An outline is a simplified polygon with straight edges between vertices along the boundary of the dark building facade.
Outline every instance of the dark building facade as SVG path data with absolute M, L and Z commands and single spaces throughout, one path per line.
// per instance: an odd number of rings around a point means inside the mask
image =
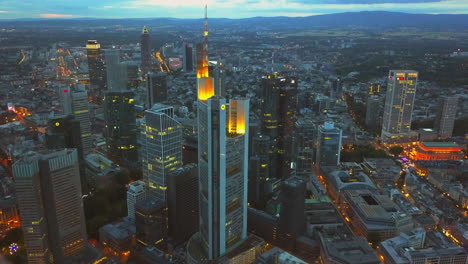
M 295 239 L 303 234 L 305 230 L 305 205 L 306 183 L 301 177 L 293 176 L 283 182 L 281 188 L 281 209 L 279 221 L 280 241 L 284 248 L 293 249 Z
M 160 200 L 156 198 L 150 198 L 139 202 L 135 203 L 135 218 L 136 234 L 137 242 L 143 245 L 157 245 L 163 242 L 167 237 L 167 210 L 165 204 Z
M 156 72 L 158 73 L 149 73 L 147 76 L 147 108 L 150 109 L 154 104 L 163 102 L 167 100 L 167 76 L 165 73 L 161 72 Z
M 198 223 L 199 219 L 198 215 L 199 211 L 198 196 L 198 170 L 196 164 L 189 164 L 174 171 L 174 172 L 168 179 L 168 197 L 167 201 L 169 220 L 169 236 L 177 243 L 183 242 L 189 239 L 198 229 L 199 224 Z
M 46 147 L 50 149 L 69 148 L 76 148 L 78 152 L 78 156 L 81 161 L 83 158 L 83 150 L 81 141 L 80 126 L 80 122 L 71 116 L 63 116 L 50 119 L 45 136 L 46 142 Z
M 151 41 L 149 32 L 146 26 L 144 26 L 142 31 L 141 38 L 141 68 L 143 72 L 148 72 L 151 68 Z
M 104 102 L 104 112 L 105 126 L 104 133 L 106 138 L 107 148 L 107 154 L 109 159 L 122 166 L 129 167 L 137 167 L 138 159 L 137 146 L 137 137 L 136 118 L 134 106 L 133 92 L 127 91 L 109 91 L 105 93 Z
M 270 137 L 271 143 L 271 152 L 277 156 L 270 162 L 271 166 L 270 171 L 270 175 L 276 175 L 276 178 L 288 178 L 290 174 L 292 154 L 293 150 L 293 133 L 296 120 L 297 108 L 297 81 L 295 77 L 288 77 L 276 75 L 263 76 L 260 93 L 262 100 L 261 106 L 262 118 L 261 133 Z

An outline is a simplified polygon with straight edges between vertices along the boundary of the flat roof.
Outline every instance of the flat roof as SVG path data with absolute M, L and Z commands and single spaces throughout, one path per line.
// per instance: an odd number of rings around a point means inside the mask
M 429 147 L 460 147 L 454 142 L 422 142 L 423 145 Z

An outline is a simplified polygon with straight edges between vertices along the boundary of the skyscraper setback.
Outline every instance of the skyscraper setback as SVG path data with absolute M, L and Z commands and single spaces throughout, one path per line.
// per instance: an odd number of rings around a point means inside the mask
M 203 263 L 207 260 L 214 260 L 233 250 L 247 238 L 247 196 L 249 105 L 249 99 L 233 99 L 229 101 L 222 97 L 215 94 L 213 79 L 209 76 L 207 54 L 208 23 L 205 18 L 205 40 L 203 44 L 198 46 L 204 50 L 198 50 L 204 56 L 198 60 L 197 71 L 198 83 L 198 140 L 200 219 L 199 232 L 192 236 L 187 247 L 189 263 Z
M 155 104 L 151 109 L 146 110 L 144 120 L 140 122 L 144 132 L 142 158 L 143 168 L 143 176 L 148 187 L 148 195 L 159 199 L 166 203 L 168 184 L 168 179 L 169 175 L 182 166 L 182 125 L 174 119 L 174 111 L 173 107 L 163 105 L 159 104 Z
M 145 25 L 142 30 L 141 39 L 141 68 L 143 72 L 148 72 L 151 68 L 151 41 L 149 31 Z
M 388 83 L 384 108 L 382 131 L 382 141 L 388 143 L 392 143 L 408 141 L 408 137 L 410 137 L 412 114 L 418 79 L 418 72 L 412 71 L 391 70 L 388 77 Z

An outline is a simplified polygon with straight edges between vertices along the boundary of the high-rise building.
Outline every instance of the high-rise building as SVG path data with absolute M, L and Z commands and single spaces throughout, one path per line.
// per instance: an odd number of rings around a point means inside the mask
M 315 164 L 317 168 L 338 166 L 340 159 L 341 148 L 342 136 L 342 130 L 334 126 L 334 123 L 327 121 L 323 125 L 319 127 L 317 137 L 316 158 L 316 162 Z
M 297 81 L 295 77 L 287 77 L 274 74 L 263 77 L 261 87 L 261 95 L 262 101 L 261 105 L 262 117 L 262 134 L 270 137 L 272 152 L 276 154 L 276 158 L 269 163 L 272 164 L 270 172 L 277 178 L 288 178 L 290 175 L 293 146 L 293 133 L 295 125 L 297 112 L 296 108 L 297 102 Z
M 253 137 L 252 142 L 252 155 L 249 161 L 249 182 L 248 187 L 249 199 L 248 199 L 252 206 L 261 209 L 266 205 L 268 195 L 267 188 L 267 182 L 274 179 L 270 179 L 270 166 L 269 162 L 271 158 L 270 146 L 271 142 L 269 137 L 260 134 Z
M 209 61 L 209 75 L 213 77 L 215 93 L 217 95 L 224 97 L 226 96 L 226 85 L 225 83 L 226 79 L 226 75 L 225 70 L 221 61 Z
M 50 119 L 47 128 L 45 137 L 46 143 L 46 147 L 50 149 L 76 148 L 78 152 L 78 156 L 81 161 L 84 158 L 80 132 L 80 122 L 70 115 L 68 116 L 63 116 L 57 117 Z
M 86 228 L 81 193 L 81 187 L 77 153 L 76 149 L 64 149 L 64 150 L 42 153 L 36 153 L 31 156 L 25 157 L 13 164 L 13 170 L 20 213 L 29 263 L 66 263 L 67 259 L 75 257 L 80 254 L 86 245 Z
M 367 100 L 366 111 L 366 116 L 365 123 L 368 129 L 375 131 L 379 129 L 381 121 L 381 109 L 382 99 L 380 96 L 376 95 L 370 95 Z
M 107 89 L 110 91 L 119 91 L 126 90 L 128 81 L 127 76 L 127 64 L 120 62 L 120 49 L 109 49 L 105 51 L 105 57 L 107 72 Z
M 153 105 L 157 103 L 161 103 L 167 100 L 167 74 L 163 72 L 151 72 L 153 73 L 148 73 L 147 78 L 147 99 L 146 106 L 149 110 Z
M 229 101 L 222 97 L 215 94 L 213 83 L 213 78 L 209 77 L 207 54 L 208 36 L 208 26 L 207 19 L 205 19 L 205 39 L 200 52 L 203 56 L 197 66 L 198 104 L 198 155 L 200 220 L 199 232 L 193 235 L 189 242 L 187 253 L 189 263 L 205 263 L 210 260 L 214 260 L 233 250 L 247 239 L 247 197 L 248 171 L 249 99 L 233 99 Z
M 104 133 L 106 138 L 108 158 L 122 166 L 136 168 L 138 161 L 138 152 L 136 147 L 137 143 L 137 137 L 136 118 L 134 106 L 134 94 L 130 91 L 109 91 L 105 93 L 104 101 L 104 112 L 105 126 Z
M 383 117 L 382 133 L 381 137 L 383 142 L 391 143 L 396 142 L 404 142 L 410 133 L 411 129 L 412 114 L 418 79 L 418 72 L 414 71 L 409 71 L 391 70 L 389 74 Z
M 447 96 L 440 99 L 439 109 L 435 123 L 435 127 L 438 132 L 438 138 L 448 138 L 452 137 L 457 111 L 458 103 L 458 96 Z
M 87 51 L 88 69 L 89 73 L 90 85 L 90 90 L 89 88 L 90 95 L 96 102 L 100 102 L 102 98 L 103 93 L 106 89 L 106 73 L 105 64 L 102 57 L 101 52 L 101 47 L 97 40 L 88 40 L 86 47 Z
M 198 230 L 199 224 L 199 205 L 198 170 L 196 164 L 188 164 L 180 168 L 179 168 L 172 173 L 168 180 L 168 191 L 167 200 L 169 227 L 169 235 L 176 243 L 185 242 Z
M 138 243 L 145 246 L 148 245 L 158 245 L 166 239 L 168 231 L 167 224 L 167 208 L 166 204 L 162 201 L 156 198 L 147 197 L 148 198 L 139 202 L 135 204 L 135 218 L 136 236 Z
M 146 26 L 144 26 L 142 30 L 141 39 L 141 67 L 143 72 L 148 72 L 151 68 L 151 41 L 149 32 Z
M 193 70 L 193 46 L 188 43 L 185 43 L 184 49 L 183 66 L 183 71 L 186 72 L 192 72 Z
M 312 119 L 307 118 L 303 118 L 296 122 L 296 127 L 295 136 L 296 140 L 295 144 L 296 150 L 294 151 L 295 155 L 296 171 L 297 175 L 307 175 L 311 174 L 314 162 L 315 138 L 316 127 Z
M 155 104 L 151 109 L 145 111 L 145 117 L 140 122 L 141 129 L 145 131 L 142 142 L 142 155 L 143 176 L 148 188 L 148 195 L 155 197 L 166 203 L 167 198 L 168 178 L 174 171 L 182 166 L 182 125 L 174 119 L 174 111 L 173 107 L 159 104 Z
M 127 204 L 128 218 L 132 220 L 133 222 L 135 219 L 135 204 L 145 199 L 146 197 L 145 187 L 145 183 L 141 181 L 136 181 L 128 185 L 127 196 Z
M 284 247 L 293 250 L 293 240 L 304 233 L 306 225 L 305 210 L 306 187 L 306 183 L 301 177 L 293 176 L 284 181 L 281 186 L 281 209 L 279 221 L 280 240 Z
M 72 115 L 75 120 L 79 121 L 80 125 L 81 142 L 83 155 L 86 155 L 90 153 L 92 149 L 92 143 L 91 124 L 89 108 L 88 95 L 83 85 L 78 84 L 72 89 L 64 89 L 60 91 L 60 95 L 62 107 L 63 111 L 65 115 Z

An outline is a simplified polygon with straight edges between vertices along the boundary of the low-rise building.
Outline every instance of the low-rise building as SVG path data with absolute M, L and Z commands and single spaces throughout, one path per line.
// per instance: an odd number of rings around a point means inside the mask
M 412 150 L 411 154 L 411 158 L 415 160 L 458 160 L 463 159 L 463 153 L 461 148 L 456 143 L 452 142 L 418 142 L 417 146 Z

